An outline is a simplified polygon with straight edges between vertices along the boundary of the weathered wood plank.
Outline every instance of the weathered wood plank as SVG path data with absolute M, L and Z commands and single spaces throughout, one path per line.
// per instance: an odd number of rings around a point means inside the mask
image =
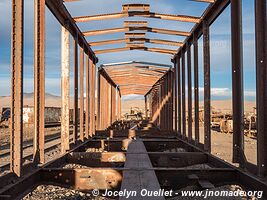
M 130 191 L 136 191 L 137 195 L 137 196 L 130 197 L 127 199 L 138 199 L 143 200 L 141 199 L 152 200 L 163 200 L 166 198 L 159 196 L 160 197 L 151 196 L 153 197 L 145 196 L 141 196 L 141 192 L 144 188 L 145 189 L 149 191 L 159 191 L 160 189 L 160 185 L 157 178 L 155 173 L 154 170 L 140 170 L 143 169 L 150 169 L 153 167 L 150 160 L 143 142 L 139 140 L 136 140 L 132 141 L 128 148 L 127 155 L 126 158 L 125 168 L 126 168 L 130 169 L 123 172 L 123 179 L 121 189 L 121 191 L 125 190 Z M 124 200 L 127 198 L 125 197 L 120 197 L 120 200 Z

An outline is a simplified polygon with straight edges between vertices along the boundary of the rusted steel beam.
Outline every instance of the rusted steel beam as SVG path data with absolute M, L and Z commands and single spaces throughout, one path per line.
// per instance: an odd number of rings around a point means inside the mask
M 73 163 L 83 165 L 89 167 L 116 167 L 116 164 L 121 165 L 126 161 L 126 153 L 122 152 L 72 152 L 74 153 L 70 153 L 67 157 L 67 162 L 69 163 Z
M 23 36 L 24 36 L 23 32 L 24 28 L 23 24 L 24 18 L 24 0 L 12 0 L 12 22 L 11 45 L 12 43 L 11 52 L 11 71 L 12 69 L 11 76 L 11 116 L 10 121 L 11 119 L 10 138 L 10 171 L 18 176 L 22 176 L 22 157 L 23 151 L 22 153 L 23 131 L 23 118 L 22 120 L 23 112 L 23 47 L 24 43 Z
M 74 101 L 73 118 L 73 139 L 75 144 L 78 138 L 78 120 L 79 116 L 78 111 L 79 113 L 78 104 L 78 85 L 78 75 L 79 77 L 78 70 L 78 47 L 77 38 L 74 38 L 74 72 Z
M 181 76 L 182 82 L 181 80 L 182 86 L 182 95 L 181 93 L 182 97 L 182 134 L 183 138 L 186 138 L 186 109 L 186 94 L 185 94 L 186 92 L 185 81 L 186 83 L 185 78 L 185 52 L 183 52 L 181 56 L 182 60 L 182 71 L 181 69 L 182 73 Z
M 88 44 L 82 33 L 79 28 L 73 20 L 72 16 L 70 14 L 64 4 L 62 0 L 45 0 L 47 6 L 52 13 L 57 19 L 59 23 L 67 29 L 73 37 L 76 37 L 78 33 L 78 40 L 79 46 L 83 46 L 85 50 L 85 53 L 89 54 L 92 58 L 98 62 L 98 60 L 94 53 Z
M 198 38 L 196 37 L 194 37 L 194 44 L 193 42 L 194 48 L 194 98 L 195 122 L 195 144 L 198 145 L 199 143 L 199 75 L 198 58 Z
M 147 103 L 148 105 L 147 96 L 145 96 L 145 116 L 147 120 L 148 116 L 148 108 Z
M 88 139 L 89 139 L 90 133 L 90 103 L 91 99 L 90 94 L 90 87 L 92 87 L 90 79 L 90 66 L 92 69 L 92 62 L 88 55 L 85 55 L 86 67 L 86 100 L 85 111 L 86 109 L 85 116 L 85 138 Z
M 44 132 L 45 122 L 44 118 L 45 98 L 45 0 L 35 0 L 34 8 L 35 12 L 34 19 L 34 73 L 34 142 L 33 159 L 36 164 L 45 163 L 44 148 Z
M 175 120 L 174 115 L 175 112 L 174 107 L 174 73 L 175 72 L 171 71 L 170 76 L 170 83 L 169 87 L 170 95 L 170 120 L 171 118 L 170 123 L 170 131 L 173 131 L 174 129 L 174 118 Z
M 214 3 L 216 1 L 214 0 L 194 0 L 192 1 L 201 2 L 210 3 Z
M 172 35 L 181 36 L 186 36 L 184 37 L 190 36 L 190 32 L 173 30 L 164 29 L 148 27 L 138 27 L 140 26 L 134 27 L 134 26 L 132 27 L 125 27 L 106 29 L 92 30 L 83 32 L 83 35 L 86 36 L 91 36 L 105 34 L 112 34 L 122 32 L 128 32 L 139 31 L 155 33 L 162 34 Z M 113 44 L 116 41 L 112 41 Z M 128 38 L 127 36 L 126 38 Z
M 98 78 L 97 93 L 97 130 L 100 130 L 100 114 L 101 101 L 100 99 L 101 89 L 102 85 L 101 87 L 101 82 L 100 78 L 101 80 L 101 75 L 99 71 L 98 72 Z
M 121 92 L 119 91 L 118 105 L 118 118 L 121 119 Z
M 69 124 L 70 126 L 69 116 L 70 108 L 69 104 L 70 90 L 70 36 L 68 30 L 63 26 L 62 25 L 61 46 L 61 96 L 62 100 L 61 105 L 61 152 L 62 154 L 69 150 L 70 149 L 69 138 L 70 140 Z
M 209 26 L 207 22 L 203 22 L 203 42 L 204 70 L 204 150 L 208 152 L 211 152 L 211 131 L 210 127 L 211 121 L 211 96 L 210 77 L 210 41 L 209 30 Z
M 148 22 L 146 21 L 124 21 L 124 27 L 135 26 L 148 26 Z
M 187 71 L 188 91 L 188 123 L 188 139 L 191 143 L 192 139 L 192 77 L 191 56 L 191 46 L 192 45 L 188 44 L 187 49 Z
M 255 14 L 256 50 L 256 66 L 257 88 L 257 146 L 258 151 L 257 156 L 258 175 L 262 176 L 262 177 L 266 176 L 267 172 L 267 152 L 266 148 L 267 144 L 267 122 L 266 124 L 267 118 L 267 87 L 266 89 L 267 83 L 267 61 L 266 57 L 267 53 L 267 38 L 266 29 L 267 29 L 266 25 L 267 21 L 266 10 L 266 0 L 255 0 Z
M 174 130 L 176 134 L 178 130 L 178 110 L 177 112 L 178 107 L 177 100 L 178 100 L 177 95 L 177 61 L 175 61 L 174 64 L 174 73 L 173 84 L 174 96 L 174 100 L 173 98 L 174 102 Z
M 166 20 L 171 20 L 185 22 L 198 23 L 200 22 L 200 18 L 198 17 L 182 15 L 162 14 L 146 11 L 129 11 L 127 12 L 115 13 L 98 15 L 90 16 L 86 16 L 74 17 L 74 21 L 77 22 L 86 22 L 94 20 L 104 20 L 121 18 L 132 17 L 139 17 L 152 18 Z
M 96 50 L 95 52 L 96 54 L 113 53 L 124 51 L 135 50 L 147 51 L 152 52 L 164 54 L 171 54 L 171 55 L 175 54 L 176 51 L 174 50 L 166 49 L 156 48 L 140 47 L 136 47 L 132 46 L 134 47 L 130 47 L 116 48 L 112 49 Z
M 98 46 L 110 44 L 124 43 L 137 42 L 147 43 L 158 44 L 174 46 L 182 46 L 183 44 L 184 43 L 180 42 L 165 40 L 157 39 L 139 38 L 126 38 L 122 39 L 119 39 L 109 40 L 93 42 L 89 42 L 90 46 Z
M 106 103 L 108 104 L 108 110 L 107 108 L 108 112 L 107 119 L 108 119 L 108 123 L 107 123 L 105 128 L 106 128 L 112 125 L 112 84 L 111 86 L 108 82 L 107 84 L 108 90 L 108 94 Z
M 125 12 L 129 11 L 130 10 L 139 10 L 146 11 L 150 11 L 150 5 L 148 4 L 125 4 L 123 5 L 122 6 L 122 11 Z
M 84 123 L 84 52 L 83 48 L 80 48 L 80 66 L 80 111 L 79 115 L 80 121 L 80 140 L 83 141 L 85 140 Z M 86 95 L 86 99 L 87 101 L 87 97 Z M 87 93 L 87 88 L 86 91 Z M 87 71 L 85 72 L 87 73 Z M 87 76 L 87 74 L 85 75 Z
M 40 173 L 41 178 L 42 182 L 47 183 L 51 182 L 51 181 L 57 185 L 60 185 L 65 187 L 69 187 L 73 189 L 80 190 L 88 192 L 96 188 L 101 190 L 110 189 L 116 189 L 118 190 L 122 180 L 122 172 L 111 168 L 102 169 L 104 168 L 84 169 L 52 169 L 46 168 L 48 169 L 43 169 Z M 98 181 L 100 180 L 106 180 L 104 181 Z
M 182 103 L 181 86 L 181 59 L 180 55 L 176 58 L 177 62 L 176 60 L 177 66 L 177 80 L 178 84 L 177 82 L 178 92 L 177 90 L 178 94 L 177 94 L 178 96 L 178 134 L 180 135 L 182 132 L 182 111 L 181 109 Z
M 233 105 L 232 103 L 233 109 L 233 163 L 240 163 L 240 165 L 244 167 L 244 157 L 243 159 L 244 151 L 244 98 L 243 75 L 243 50 L 242 27 L 242 0 L 231 0 L 231 21 L 232 51 L 232 85 Z
M 94 60 L 93 65 L 93 71 L 92 78 L 93 78 L 91 90 L 94 90 L 92 91 L 93 95 L 92 94 L 91 99 L 93 106 L 92 104 L 93 109 L 91 111 L 92 129 L 92 134 L 95 135 L 96 123 L 95 115 L 96 105 L 95 107 L 96 101 L 96 64 Z
M 90 86 L 89 90 L 90 96 L 90 110 L 89 117 L 90 115 L 89 123 L 90 121 L 89 128 L 89 136 L 92 137 L 93 135 L 93 128 L 94 124 L 93 126 L 94 114 L 94 109 L 93 105 L 95 100 L 94 95 L 94 89 L 95 91 L 94 84 L 94 80 L 95 76 L 94 71 L 94 66 L 92 60 L 90 60 L 89 69 L 90 67 L 89 72 L 90 70 L 89 77 L 89 83 L 88 83 Z

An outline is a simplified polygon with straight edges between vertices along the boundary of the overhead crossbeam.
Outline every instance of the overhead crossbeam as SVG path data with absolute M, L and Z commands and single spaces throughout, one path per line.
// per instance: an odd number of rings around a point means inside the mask
M 199 17 L 183 15 L 182 15 L 162 14 L 153 12 L 145 11 L 128 11 L 124 12 L 116 13 L 104 14 L 88 16 L 84 16 L 74 17 L 74 21 L 77 22 L 85 22 L 97 20 L 105 20 L 122 18 L 135 17 L 153 18 L 157 19 L 166 20 L 171 20 L 185 22 L 195 23 L 199 23 L 201 19 Z
M 190 0 L 192 1 L 199 2 L 210 3 L 214 3 L 216 1 L 214 0 Z
M 141 73 L 145 74 L 148 73 L 152 75 L 159 76 L 160 76 L 165 73 L 161 72 L 157 72 L 150 70 L 152 71 L 146 70 L 138 70 L 133 69 L 126 71 L 127 70 L 123 71 L 107 71 L 111 76 L 116 75 L 120 75 L 125 74 L 131 72 L 134 74 L 143 74 Z
M 173 46 L 183 46 L 183 42 L 179 42 L 166 40 L 157 39 L 139 38 L 126 38 L 124 39 L 106 40 L 105 41 L 89 42 L 90 47 L 91 46 L 98 46 L 111 44 L 124 43 L 136 42 L 145 43 L 157 44 Z
M 175 50 L 166 49 L 156 48 L 140 47 L 125 47 L 121 48 L 117 48 L 109 49 L 99 50 L 95 51 L 95 54 L 99 54 L 112 53 L 126 51 L 132 50 L 136 50 L 152 52 L 158 53 L 165 54 L 175 55 L 177 51 Z
M 142 69 L 155 71 L 161 73 L 167 72 L 168 68 L 154 66 L 146 65 L 119 65 L 117 66 L 112 66 L 104 67 L 106 71 L 112 70 L 116 71 L 115 70 L 119 71 L 117 70 L 123 70 L 131 68 L 132 69 Z
M 141 31 L 154 33 L 163 34 L 173 35 L 180 36 L 186 36 L 184 37 L 190 36 L 190 32 L 182 31 L 170 30 L 166 29 L 154 28 L 143 26 L 132 26 L 130 27 L 115 28 L 109 29 L 103 29 L 87 31 L 83 32 L 83 35 L 86 36 L 92 36 L 106 34 L 113 34 L 115 33 L 126 32 Z M 144 37 L 143 34 L 142 37 Z
M 128 61 L 126 62 L 112 63 L 106 64 L 102 64 L 101 67 L 106 67 L 104 68 L 109 67 L 121 66 L 126 65 L 136 65 L 138 64 L 143 65 L 147 65 L 155 67 L 164 68 L 162 67 L 170 68 L 173 66 L 171 65 L 159 63 L 148 62 L 142 61 Z
M 137 71 L 137 70 L 132 69 L 128 71 L 106 71 L 112 76 L 117 75 L 121 75 L 129 73 L 129 72 L 142 73 L 146 74 L 147 73 L 152 74 L 150 75 L 160 76 L 166 72 L 159 72 L 151 70 L 146 70 L 140 71 L 142 70 Z

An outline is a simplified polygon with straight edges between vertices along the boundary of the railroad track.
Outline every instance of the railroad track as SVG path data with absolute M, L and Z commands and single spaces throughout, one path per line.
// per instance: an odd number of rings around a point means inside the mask
M 45 140 L 45 152 L 47 152 L 51 150 L 56 148 L 61 142 L 60 137 L 60 133 L 59 135 L 49 138 Z M 5 160 L 0 163 L 0 168 L 3 170 L 8 169 L 10 162 L 8 158 L 10 157 L 10 151 L 0 154 L 0 159 Z M 30 159 L 33 157 L 33 143 L 29 144 L 28 144 L 24 146 L 23 147 L 23 151 L 24 151 L 23 155 L 23 159 L 25 160 Z
M 45 153 L 57 148 L 57 146 L 61 144 L 61 137 L 60 132 L 54 133 L 56 134 L 45 139 Z M 29 141 L 31 142 L 29 143 L 24 142 L 23 149 L 23 160 L 32 159 L 33 155 L 33 141 Z M 3 170 L 8 169 L 10 164 L 10 162 L 8 158 L 10 157 L 10 151 L 8 151 L 0 154 L 0 159 L 3 161 L 0 161 L 0 168 Z M 70 141 L 72 141 L 72 137 L 70 137 Z

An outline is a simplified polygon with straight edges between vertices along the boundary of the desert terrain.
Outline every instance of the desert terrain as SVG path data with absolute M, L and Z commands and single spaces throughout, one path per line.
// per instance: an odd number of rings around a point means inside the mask
M 212 153 L 226 161 L 231 162 L 232 148 L 232 134 L 221 133 L 216 131 L 212 131 Z M 245 136 L 245 152 L 248 161 L 254 164 L 257 162 L 256 155 L 257 140 L 254 138 Z M 122 115 L 129 113 L 131 108 L 137 108 L 141 109 L 144 113 L 144 100 L 140 100 L 124 100 L 122 103 Z M 232 104 L 231 100 L 217 100 L 212 102 L 212 106 L 213 110 L 228 113 L 232 112 L 231 111 Z M 48 94 L 47 93 L 45 104 L 48 107 L 60 107 L 60 97 Z M 8 142 L 8 129 L 0 128 L 1 135 L 0 140 L 5 146 Z M 24 94 L 24 105 L 33 106 L 33 94 Z M 9 107 L 9 97 L 0 97 L 0 110 L 3 107 Z M 255 107 L 255 102 L 245 102 L 245 112 L 253 112 L 253 107 Z M 200 123 L 200 137 L 202 144 L 204 137 L 204 130 Z M 32 139 L 32 131 L 28 131 L 28 133 L 24 133 L 27 139 Z M 203 102 L 200 102 L 200 108 L 203 104 Z M 70 100 L 72 106 L 74 101 Z

